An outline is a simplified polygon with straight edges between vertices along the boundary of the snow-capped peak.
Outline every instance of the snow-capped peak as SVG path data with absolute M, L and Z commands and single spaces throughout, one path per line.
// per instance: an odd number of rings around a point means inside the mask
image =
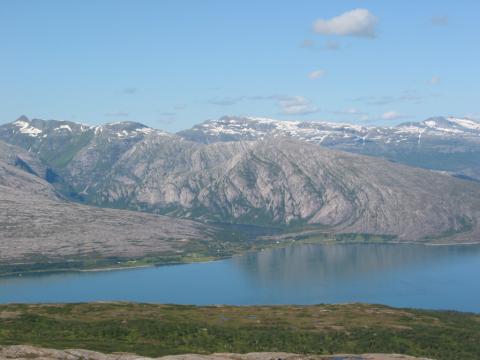
M 326 145 L 344 144 L 348 146 L 363 146 L 369 143 L 397 144 L 404 143 L 419 144 L 420 140 L 432 137 L 441 138 L 446 138 L 454 136 L 475 137 L 480 137 L 480 122 L 472 120 L 453 117 L 446 118 L 442 117 L 431 118 L 421 122 L 410 122 L 391 127 L 379 126 L 367 126 L 359 124 L 351 124 L 327 122 L 295 121 L 288 121 L 257 117 L 243 117 L 225 116 L 219 119 L 207 121 L 190 129 L 179 133 L 183 137 L 191 140 L 205 142 L 249 140 L 262 139 L 269 136 L 289 136 L 301 140 Z
M 14 122 L 13 125 L 19 128 L 19 132 L 23 134 L 25 134 L 32 137 L 37 137 L 41 132 L 42 134 L 42 130 L 35 127 L 31 125 L 31 124 L 28 120 L 24 120 L 23 117 Z

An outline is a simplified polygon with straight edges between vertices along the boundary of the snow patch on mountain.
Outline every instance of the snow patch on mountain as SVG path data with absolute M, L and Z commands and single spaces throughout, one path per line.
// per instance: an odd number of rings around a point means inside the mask
M 60 125 L 60 126 L 54 129 L 54 131 L 58 131 L 65 130 L 69 131 L 71 134 L 72 130 L 71 127 L 68 125 L 63 124 L 65 125 Z
M 480 131 L 480 122 L 469 119 L 463 119 L 459 118 L 449 117 L 448 120 L 461 126 L 464 128 L 470 129 L 472 130 L 476 130 Z
M 267 118 L 251 117 L 240 117 L 226 116 L 219 119 L 207 121 L 188 130 L 180 132 L 179 135 L 191 140 L 205 142 L 251 140 L 261 139 L 268 137 L 286 136 L 310 142 L 321 144 L 327 144 L 338 143 L 363 145 L 367 142 L 373 142 L 386 144 L 395 143 L 420 143 L 421 139 L 427 137 L 435 138 L 456 137 L 480 137 L 480 123 L 470 119 L 454 118 L 433 118 L 420 122 L 410 122 L 391 127 L 373 126 L 364 126 L 356 124 L 351 124 L 323 122 L 284 121 Z
M 36 137 L 43 132 L 39 129 L 31 125 L 28 121 L 22 120 L 18 120 L 13 123 L 16 127 L 20 128 L 19 129 L 19 133 L 25 134 L 32 137 Z

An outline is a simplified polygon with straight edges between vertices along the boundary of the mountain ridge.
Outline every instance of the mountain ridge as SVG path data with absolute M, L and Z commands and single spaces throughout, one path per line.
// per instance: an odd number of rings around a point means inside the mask
M 106 209 L 79 204 L 69 201 L 58 193 L 54 187 L 40 176 L 27 171 L 14 160 L 21 157 L 32 168 L 39 166 L 23 149 L 0 142 L 0 273 L 20 266 L 24 270 L 30 266 L 62 264 L 68 268 L 85 262 L 102 264 L 105 259 L 120 261 L 131 258 L 183 254 L 185 247 L 193 240 L 202 239 L 207 242 L 213 239 L 219 230 L 215 227 L 186 220 L 170 218 L 162 216 L 124 210 Z
M 129 122 L 108 124 L 101 127 L 85 127 L 63 123 L 31 121 L 27 127 L 20 119 L 20 123 L 0 127 L 0 137 L 20 146 L 41 159 L 43 165 L 56 175 L 52 182 L 56 189 L 68 197 L 71 189 L 77 199 L 89 205 L 142 211 L 202 221 L 293 228 L 314 226 L 326 232 L 383 235 L 402 241 L 453 241 L 464 242 L 479 239 L 479 204 L 480 184 L 456 179 L 447 175 L 393 163 L 379 157 L 367 156 L 320 146 L 315 143 L 279 134 L 258 140 L 218 142 L 207 144 L 187 140 L 180 136 L 146 128 L 141 124 Z
M 298 121 L 282 121 L 266 118 L 224 116 L 217 120 L 210 120 L 178 133 L 182 137 L 194 141 L 205 143 L 228 141 L 255 140 L 273 136 L 285 136 L 312 143 L 329 148 L 383 158 L 408 165 L 446 172 L 466 178 L 480 181 L 480 121 L 465 118 L 447 117 L 439 117 L 431 118 L 421 122 L 406 122 L 392 127 L 354 125 L 337 123 Z
M 147 136 L 169 136 L 180 141 L 182 139 L 205 144 L 220 142 L 261 140 L 270 137 L 287 137 L 338 150 L 379 157 L 412 166 L 447 172 L 465 179 L 480 181 L 480 121 L 466 118 L 450 117 L 435 117 L 419 122 L 406 122 L 393 126 L 369 126 L 340 123 L 276 120 L 268 118 L 225 116 L 216 120 L 208 120 L 189 129 L 180 131 L 175 134 L 152 128 L 137 122 L 123 121 L 94 126 L 65 121 L 29 119 L 23 116 L 13 122 L 0 126 L 0 139 L 38 153 L 40 158 L 47 161 L 54 159 L 58 165 L 65 165 L 72 159 L 72 154 L 88 144 L 91 139 L 100 135 L 109 143 L 123 138 L 133 143 Z M 54 144 L 64 142 L 69 138 L 74 140 L 66 149 Z M 41 143 L 49 144 L 46 148 Z M 58 156 L 59 151 L 63 156 Z

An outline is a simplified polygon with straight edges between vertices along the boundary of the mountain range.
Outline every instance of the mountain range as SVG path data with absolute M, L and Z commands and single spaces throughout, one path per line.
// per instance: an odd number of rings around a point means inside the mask
M 225 116 L 217 120 L 210 120 L 179 133 L 183 137 L 190 140 L 205 143 L 225 141 L 256 140 L 270 137 L 285 136 L 319 145 L 333 149 L 380 157 L 409 165 L 448 172 L 452 174 L 471 179 L 480 180 L 480 121 L 466 118 L 446 117 L 434 117 L 421 122 L 409 122 L 390 127 L 368 126 L 322 122 L 281 121 L 265 118 Z
M 215 121 L 209 121 L 177 134 L 170 134 L 132 121 L 93 126 L 64 121 L 21 118 L 0 128 L 0 210 L 2 259 L 24 261 L 43 257 L 54 249 L 57 258 L 84 257 L 97 253 L 104 257 L 141 256 L 150 253 L 181 252 L 185 245 L 194 239 L 215 240 L 228 224 L 273 228 L 285 233 L 362 234 L 368 236 L 379 236 L 396 241 L 435 242 L 476 242 L 480 240 L 480 182 L 476 181 L 480 146 L 480 124 L 469 119 L 439 118 L 387 128 L 320 123 L 284 122 L 266 119 L 225 117 Z M 428 154 L 458 160 L 453 164 L 438 159 L 442 166 L 436 167 Z

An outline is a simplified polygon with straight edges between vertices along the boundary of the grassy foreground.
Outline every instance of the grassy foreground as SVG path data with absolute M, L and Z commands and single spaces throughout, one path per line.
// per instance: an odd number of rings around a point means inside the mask
M 78 348 L 107 352 L 131 352 L 148 356 L 158 356 L 170 354 L 193 353 L 279 351 L 308 354 L 361 353 L 397 353 L 441 359 L 478 359 L 480 352 L 480 315 L 451 312 L 429 311 L 390 308 L 385 306 L 356 304 L 344 305 L 242 307 L 218 306 L 204 307 L 123 303 L 90 303 L 86 304 L 44 305 L 0 305 L 0 345 L 26 344 L 59 349 Z

